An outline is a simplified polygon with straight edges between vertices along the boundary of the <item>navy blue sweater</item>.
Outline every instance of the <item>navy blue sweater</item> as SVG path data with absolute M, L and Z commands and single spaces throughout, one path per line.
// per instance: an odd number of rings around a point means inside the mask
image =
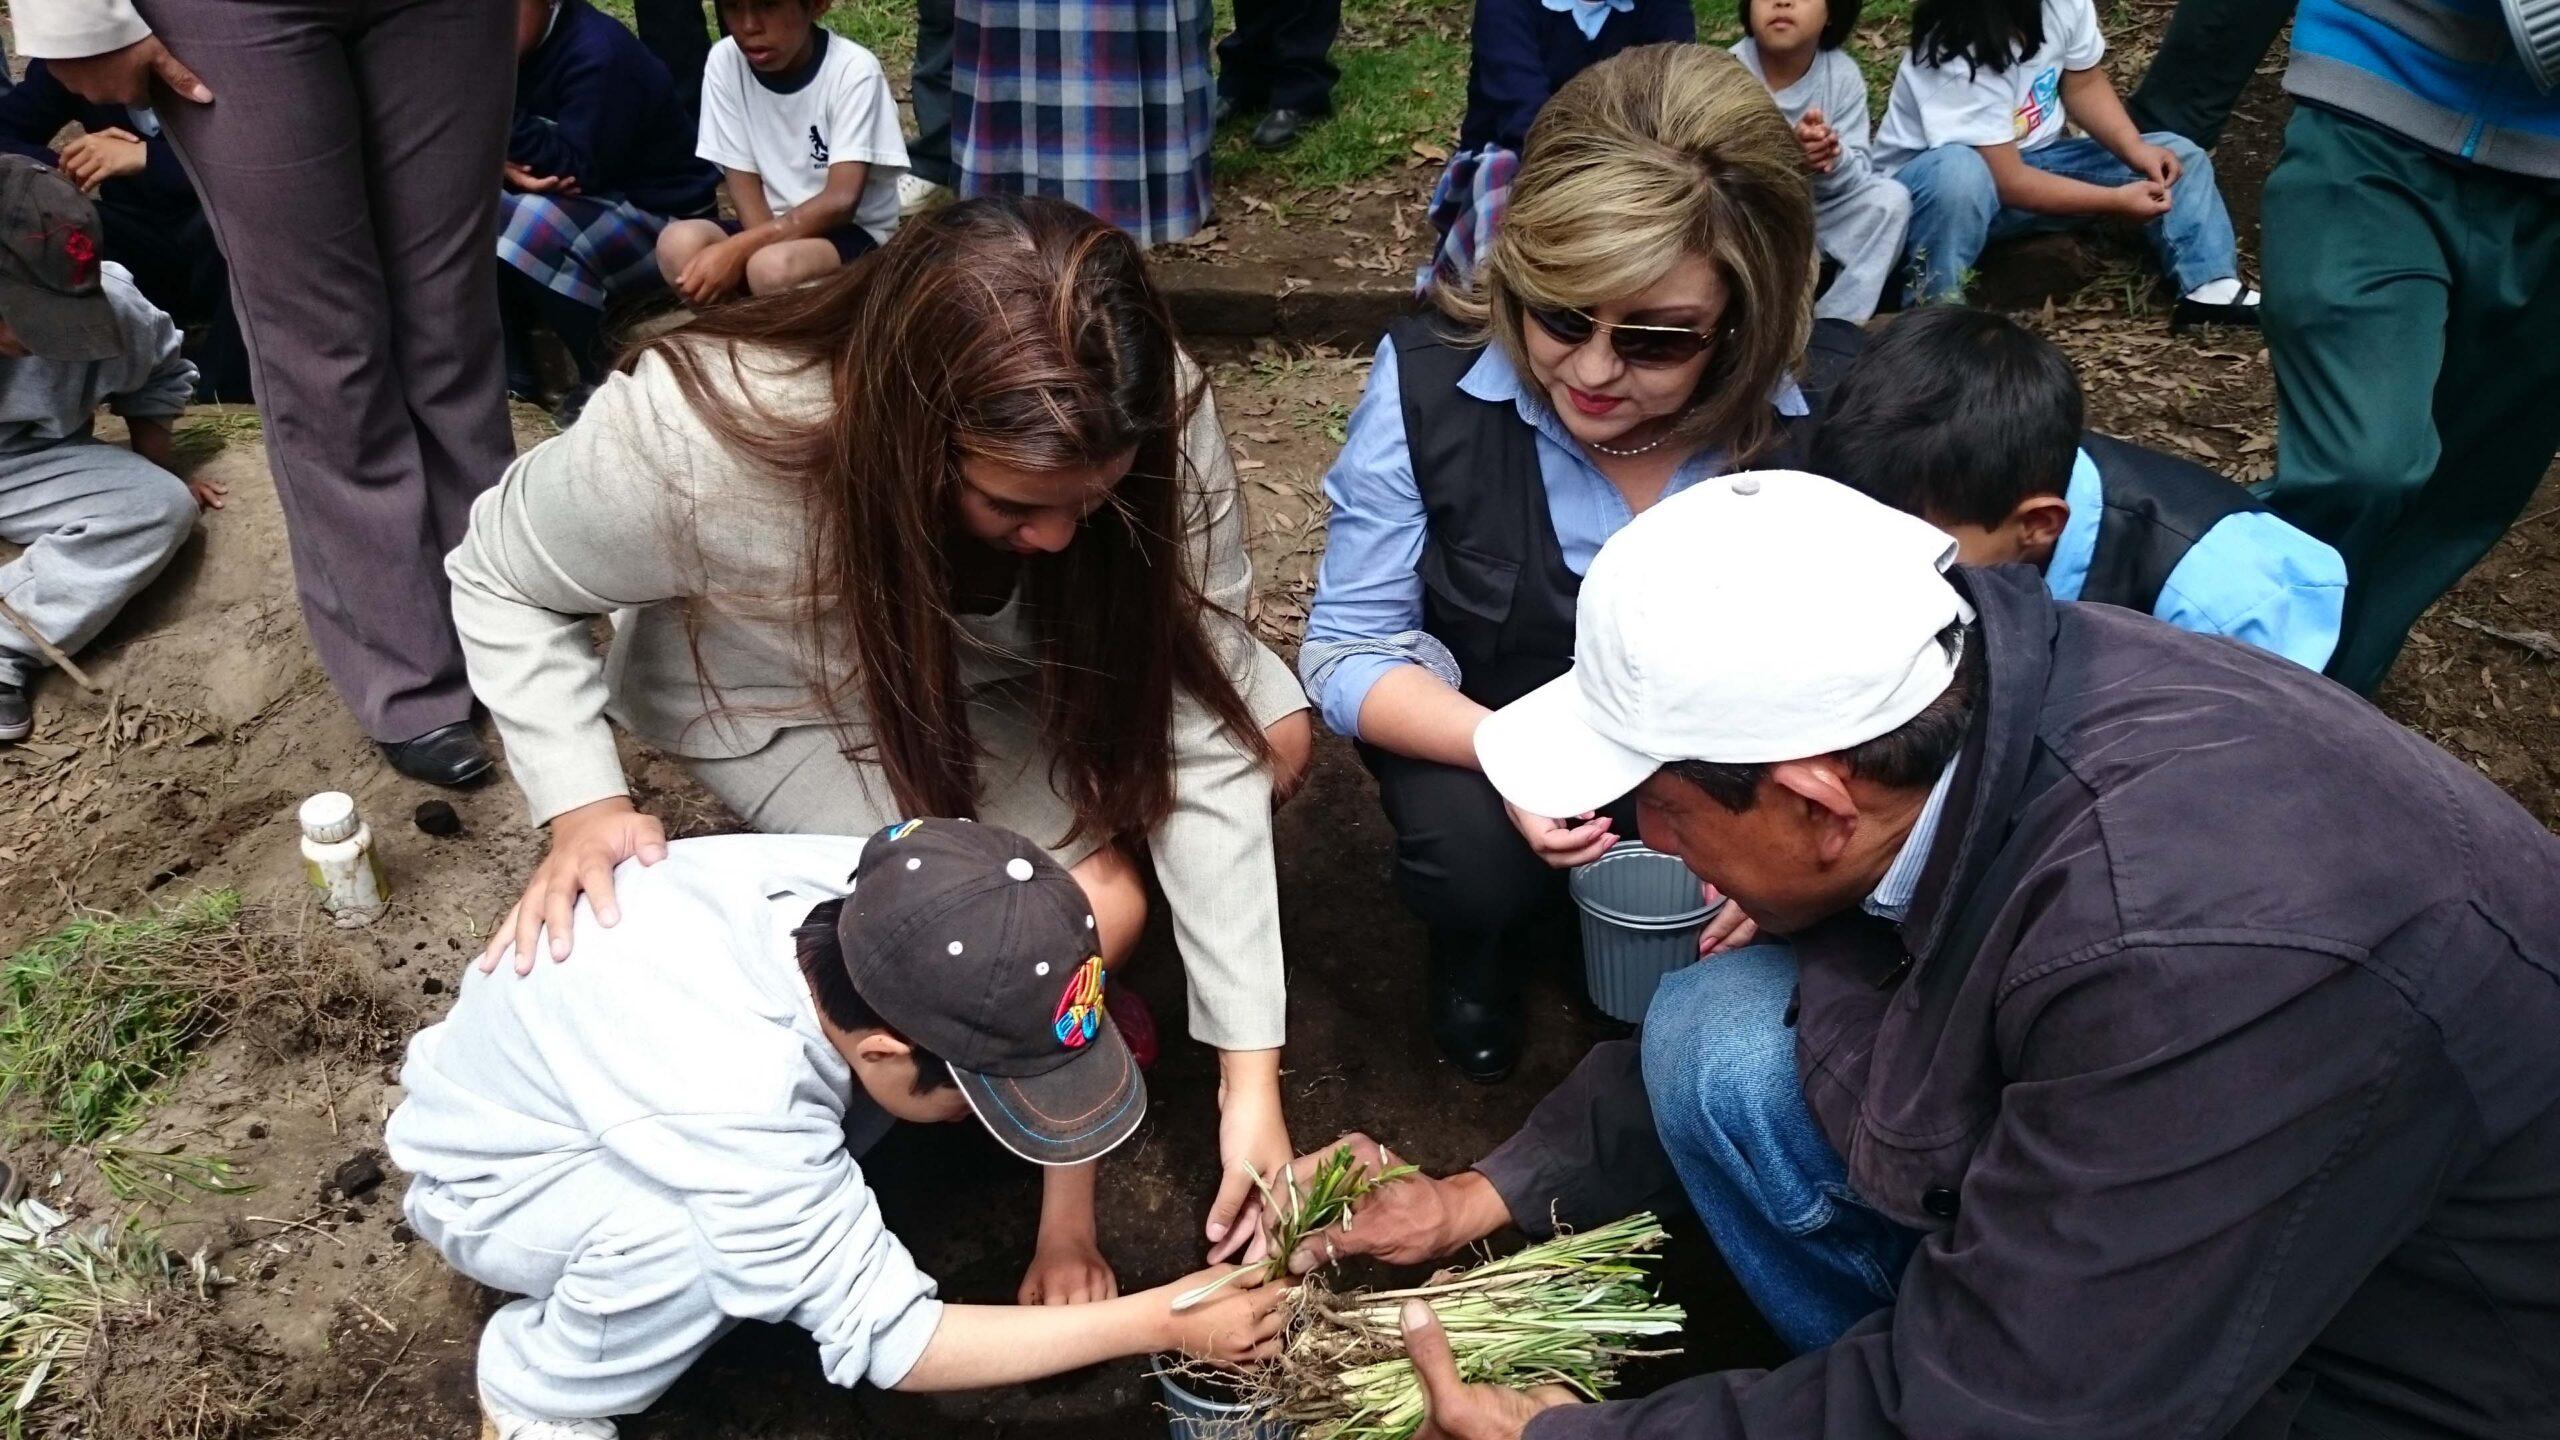
M 1631 11 L 1610 14 L 1595 38 L 1586 40 L 1570 15 L 1546 9 L 1540 0 L 1476 0 L 1467 110 L 1459 138 L 1462 150 L 1493 143 L 1520 152 L 1532 119 L 1554 91 L 1580 71 L 1627 48 L 1650 43 L 1695 41 L 1695 18 L 1688 0 L 1636 0 Z
M 695 155 L 695 130 L 664 64 L 618 21 L 580 0 L 564 0 L 546 39 L 519 61 L 509 159 L 536 174 L 575 176 L 582 196 L 625 200 L 656 215 L 685 216 L 709 213 L 720 178 L 715 168 Z
M 0 152 L 24 155 L 52 167 L 60 162 L 50 143 L 69 124 L 76 123 L 86 132 L 112 128 L 141 133 L 126 107 L 89 102 L 71 91 L 52 75 L 45 60 L 32 59 L 23 80 L 0 95 Z M 198 214 L 201 205 L 166 135 L 145 136 L 146 166 L 142 172 L 110 181 L 101 187 L 100 199 L 163 219 L 174 228 Z

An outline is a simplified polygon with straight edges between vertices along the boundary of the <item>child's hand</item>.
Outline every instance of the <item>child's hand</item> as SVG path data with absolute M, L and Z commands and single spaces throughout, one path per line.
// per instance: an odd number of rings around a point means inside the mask
M 2182 168 L 2175 154 L 2164 147 L 2143 142 L 2138 144 L 2127 158 L 2129 165 L 2148 179 L 2164 189 L 2174 186 L 2182 174 Z
M 703 248 L 689 261 L 675 282 L 675 288 L 688 304 L 698 307 L 719 300 L 742 287 L 749 253 L 735 236 Z
M 94 193 L 108 180 L 140 173 L 147 165 L 147 147 L 139 137 L 120 128 L 111 127 L 81 135 L 66 144 L 58 151 L 62 173 L 84 192 Z
M 580 190 L 575 176 L 546 176 L 538 174 L 512 161 L 502 163 L 502 177 L 508 188 L 525 193 L 575 195 Z
M 200 476 L 188 478 L 184 482 L 189 492 L 202 508 L 217 510 L 224 507 L 228 492 L 227 487 L 217 480 Z
M 1173 1312 L 1173 1299 L 1219 1281 L 1236 1267 L 1214 1266 L 1148 1293 L 1165 1307 L 1161 1346 L 1192 1358 L 1237 1366 L 1276 1357 L 1288 1316 L 1289 1286 L 1264 1280 L 1260 1267 L 1223 1285 L 1185 1311 Z
M 1029 1306 L 1077 1304 L 1113 1299 L 1120 1293 L 1115 1275 L 1106 1259 L 1089 1238 L 1041 1242 L 1018 1290 L 1018 1304 Z
M 2116 212 L 2123 217 L 2139 222 L 2146 222 L 2167 214 L 2172 206 L 2167 186 L 2148 179 L 2129 182 L 2115 189 Z
M 1836 167 L 1842 148 L 1837 135 L 1819 108 L 1809 108 L 1795 128 L 1795 133 L 1810 168 L 1820 173 L 1829 173 Z

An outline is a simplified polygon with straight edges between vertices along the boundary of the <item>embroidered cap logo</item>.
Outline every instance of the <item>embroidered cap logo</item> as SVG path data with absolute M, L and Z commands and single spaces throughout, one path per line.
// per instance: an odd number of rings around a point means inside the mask
M 62 249 L 65 256 L 70 262 L 72 281 L 75 286 L 84 286 L 89 283 L 97 263 L 97 255 L 94 243 L 88 234 L 78 229 L 71 229 L 63 236 Z
M 1100 956 L 1090 957 L 1069 980 L 1055 1013 L 1054 1024 L 1056 1036 L 1063 1047 L 1072 1050 L 1084 1048 L 1096 1036 L 1105 1014 L 1105 989 L 1108 977 Z

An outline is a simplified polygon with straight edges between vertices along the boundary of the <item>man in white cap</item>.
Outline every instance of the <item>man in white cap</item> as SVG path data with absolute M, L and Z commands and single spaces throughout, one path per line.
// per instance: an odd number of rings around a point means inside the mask
M 1761 472 L 1697 487 L 1640 516 L 1599 554 L 1582 591 L 1574 671 L 1485 721 L 1475 741 L 1491 782 L 1522 809 L 1565 817 L 1635 793 L 1643 834 L 1788 940 L 1709 959 L 1665 981 L 1639 1039 L 1599 1047 L 1514 1138 L 1460 1176 L 1393 1183 L 1297 1257 L 1436 1258 L 1512 1224 L 1539 1233 L 1687 1198 L 1796 1359 L 1774 1370 L 1709 1373 L 1636 1401 L 1595 1405 L 1462 1383 L 1428 1311 L 1409 1306 L 1407 1331 L 1439 1436 L 1888 1437 L 2560 1434 L 2560 872 L 2560 843 L 2498 789 L 2338 687 L 2278 658 L 2110 607 L 2053 602 L 2029 569 L 1952 572 L 1943 535 L 1822 479 Z

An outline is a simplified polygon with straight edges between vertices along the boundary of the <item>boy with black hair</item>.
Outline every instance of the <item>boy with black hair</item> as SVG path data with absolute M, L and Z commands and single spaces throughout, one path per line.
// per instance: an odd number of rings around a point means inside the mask
M 51 651 L 68 654 L 94 638 L 129 600 L 156 577 L 192 533 L 202 505 L 220 506 L 224 489 L 213 481 L 183 482 L 173 471 L 173 422 L 187 406 L 198 377 L 169 318 L 144 298 L 123 269 L 103 261 L 96 209 L 64 176 L 20 155 L 0 155 L 0 538 L 26 548 L 0 568 L 0 596 L 12 613 L 0 619 L 0 746 L 33 733 L 32 686 Z M 109 445 L 92 432 L 102 404 L 126 419 L 130 446 Z
M 1957 306 L 1931 306 L 1903 314 L 1874 335 L 1835 387 L 1810 451 L 1809 468 L 1944 529 L 1958 541 L 1960 563 L 1979 566 L 2027 562 L 2042 571 L 2053 596 L 2138 609 L 2179 628 L 2243 640 L 2317 670 L 2325 665 L 2339 634 L 2347 576 L 2338 553 L 2269 512 L 2238 485 L 2193 463 L 2083 430 L 2083 396 L 2069 359 L 2050 342 L 2004 316 Z
M 1737 0 L 1745 37 L 1730 50 L 1770 92 L 1804 150 L 1816 204 L 1818 247 L 1840 268 L 1815 305 L 1815 316 L 1862 324 L 1872 317 L 1901 252 L 1910 213 L 1910 196 L 1901 184 L 1874 168 L 1871 153 L 1867 87 L 1857 63 L 1843 49 L 1859 17 L 1862 0 Z
M 1283 1319 L 1279 1289 L 1242 1282 L 1177 1315 L 1171 1300 L 1225 1268 L 1154 1290 L 1080 1305 L 1007 1307 L 944 1304 L 882 1218 L 854 1157 L 894 1121 L 950 1122 L 974 1113 L 1007 1149 L 1044 1166 L 1095 1160 L 1134 1132 L 1147 1104 L 1143 1082 L 1108 1013 L 1090 909 L 1079 884 L 1029 841 L 997 826 L 928 819 L 863 838 L 741 835 L 675 841 L 656 865 L 626 864 L 616 878 L 621 923 L 602 929 L 580 903 L 577 963 L 467 973 L 451 1013 L 412 1040 L 385 1145 L 414 1179 L 404 1208 L 416 1231 L 466 1276 L 523 1297 L 498 1309 L 483 1332 L 477 1372 L 487 1440 L 612 1440 L 611 1416 L 645 1409 L 736 1320 L 790 1321 L 813 1332 L 827 1377 L 911 1391 L 1017 1384 L 1115 1357 L 1168 1349 L 1233 1362 L 1268 1352 Z

